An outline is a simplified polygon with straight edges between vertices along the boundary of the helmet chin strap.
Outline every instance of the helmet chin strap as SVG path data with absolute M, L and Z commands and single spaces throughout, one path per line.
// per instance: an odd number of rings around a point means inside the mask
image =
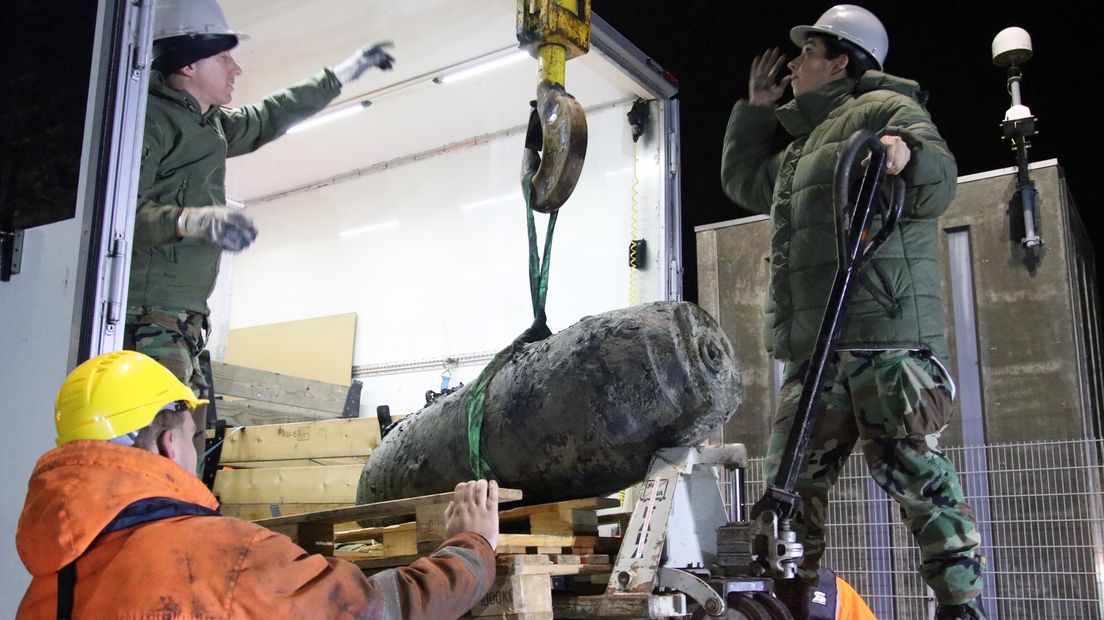
M 139 432 L 131 432 L 109 439 L 109 442 L 129 447 L 134 446 Z

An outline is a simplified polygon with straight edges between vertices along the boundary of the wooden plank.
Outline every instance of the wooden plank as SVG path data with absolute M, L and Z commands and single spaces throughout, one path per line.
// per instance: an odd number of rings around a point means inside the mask
M 366 458 L 380 442 L 380 429 L 378 420 L 371 418 L 351 418 L 295 423 L 248 426 L 227 435 L 222 449 L 221 462 L 228 464 L 241 461 L 252 462 L 343 457 L 357 457 Z
M 406 566 L 420 558 L 425 556 L 417 554 L 410 555 L 356 560 L 352 562 L 359 568 L 369 574 L 376 571 L 399 566 Z
M 217 394 L 232 396 L 270 403 L 277 403 L 332 413 L 340 415 L 343 411 L 349 387 L 219 362 L 211 361 L 215 390 Z
M 555 576 L 602 574 L 608 575 L 612 570 L 608 556 L 592 556 L 597 559 L 605 557 L 605 563 L 581 562 L 581 556 L 571 556 L 577 560 L 572 563 L 551 563 L 547 555 L 501 555 L 497 556 L 496 570 L 498 575 L 547 574 Z M 557 556 L 562 559 L 569 556 Z
M 553 610 L 555 618 L 590 619 L 629 619 L 662 618 L 688 615 L 685 595 L 680 593 L 669 595 L 639 594 L 628 594 L 585 596 L 553 596 Z
M 481 618 L 493 618 L 496 620 L 554 620 L 555 617 L 552 611 L 546 612 L 534 612 L 503 614 L 498 614 L 491 616 L 481 616 Z M 468 620 L 474 618 L 469 614 L 464 614 L 460 619 Z
M 551 566 L 548 571 L 550 575 L 555 576 L 594 575 L 609 575 L 613 569 L 613 564 L 598 565 L 584 564 L 565 564 L 561 565 L 557 564 Z
M 259 425 L 304 422 L 333 419 L 340 417 L 340 413 L 335 413 L 285 405 L 247 400 L 225 400 L 221 399 L 216 402 L 217 418 L 226 420 L 232 426 L 241 427 Z
M 418 506 L 426 506 L 444 503 L 446 506 L 453 496 L 452 492 L 352 506 L 332 510 L 254 521 L 260 525 L 271 528 L 282 525 L 304 522 L 317 522 L 340 523 L 375 517 L 398 517 L 415 514 Z M 499 490 L 499 503 L 506 503 L 522 499 L 523 495 L 521 490 L 504 488 Z M 244 470 L 248 471 L 264 471 L 262 470 Z M 322 469 L 337 469 L 335 468 L 318 468 Z
M 297 503 L 332 503 L 355 504 L 357 487 L 362 468 L 359 464 L 327 467 L 266 468 L 258 469 L 225 469 L 217 472 L 213 491 L 223 502 L 236 503 L 288 504 Z
M 415 522 L 409 522 L 400 524 L 380 527 L 352 529 L 335 533 L 334 539 L 336 544 L 345 544 L 359 541 L 376 540 L 382 541 L 375 553 L 376 557 L 384 556 L 409 555 L 418 553 L 417 534 L 417 526 Z
M 297 504 L 225 503 L 220 504 L 219 510 L 222 514 L 239 518 L 245 520 L 252 520 L 263 519 L 281 516 L 287 516 L 347 507 L 349 503 Z
M 537 613 L 552 613 L 551 578 L 545 573 L 501 576 L 496 578 L 490 589 L 469 612 L 473 618 L 488 617 L 500 617 L 504 614 Z
M 581 509 L 601 509 L 620 505 L 617 500 L 606 497 L 599 497 L 595 498 L 589 498 L 518 507 L 500 512 L 500 520 L 515 520 L 543 513 L 556 513 L 564 510 Z
M 227 462 L 220 459 L 220 466 L 245 469 L 254 468 L 270 468 L 347 465 L 363 465 L 369 458 L 365 456 L 358 457 L 329 457 L 289 460 L 257 461 L 237 461 Z
M 567 547 L 578 548 L 593 548 L 598 542 L 598 536 L 560 535 L 505 534 L 499 534 L 499 546 L 512 549 L 531 547 L 543 547 L 552 549 L 551 553 L 560 553 L 562 549 Z
M 416 519 L 416 536 L 417 552 L 430 553 L 440 545 L 446 537 L 446 531 L 447 519 L 445 513 L 448 504 L 444 502 L 418 506 L 415 511 Z
M 337 543 L 345 543 L 375 539 L 377 540 L 387 535 L 402 532 L 416 532 L 416 523 L 412 521 L 410 522 L 387 526 L 349 529 L 336 534 L 335 539 Z

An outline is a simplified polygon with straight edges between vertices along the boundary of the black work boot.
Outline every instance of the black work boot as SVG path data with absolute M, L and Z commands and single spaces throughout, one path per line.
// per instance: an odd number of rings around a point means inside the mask
M 942 604 L 938 605 L 935 616 L 935 620 L 987 620 L 982 603 L 981 596 L 969 602 L 961 604 Z

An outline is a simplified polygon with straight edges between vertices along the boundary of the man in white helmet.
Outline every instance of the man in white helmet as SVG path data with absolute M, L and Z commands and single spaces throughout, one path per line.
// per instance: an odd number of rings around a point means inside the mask
M 308 553 L 286 537 L 244 520 L 218 514 L 218 501 L 194 474 L 197 455 L 191 440 L 196 431 L 190 411 L 204 403 L 163 366 L 139 352 L 123 351 L 100 355 L 76 367 L 59 390 L 55 410 L 58 447 L 42 456 L 34 468 L 16 535 L 16 550 L 33 579 L 16 613 L 19 620 L 70 618 L 216 618 L 436 620 L 460 617 L 487 592 L 495 576 L 494 550 L 498 535 L 498 492 L 496 482 L 476 481 L 458 484 L 446 513 L 447 538 L 431 556 L 368 578 L 352 562 Z
M 862 7 L 840 4 L 826 11 L 814 25 L 793 27 L 790 38 L 802 51 L 787 65 L 780 49 L 769 50 L 753 59 L 749 81 L 749 98 L 735 103 L 725 137 L 721 177 L 726 194 L 742 207 L 772 216 L 771 280 L 766 310 L 766 346 L 775 358 L 786 362 L 780 403 L 773 417 L 765 464 L 768 483 L 776 475 L 829 295 L 837 263 L 832 186 L 839 145 L 858 129 L 873 130 L 887 151 L 887 175 L 899 175 L 907 185 L 903 215 L 897 229 L 860 272 L 846 302 L 838 343 L 829 365 L 803 467 L 795 486 L 803 501 L 796 525 L 806 553 L 797 580 L 777 582 L 776 592 L 799 618 L 808 617 L 808 587 L 816 583 L 816 571 L 823 552 L 828 494 L 856 443 L 861 447 L 873 478 L 899 505 L 922 553 L 921 575 L 939 600 L 937 619 L 984 619 L 979 600 L 984 562 L 979 553 L 980 540 L 972 510 L 966 503 L 954 466 L 938 448 L 938 437 L 951 419 L 954 384 L 941 361 L 946 359 L 937 220 L 954 197 L 957 171 L 955 161 L 925 108 L 918 83 L 881 72 L 888 48 L 888 35 L 878 18 Z M 783 151 L 773 153 L 771 143 L 779 123 L 794 139 Z M 786 87 L 792 87 L 794 99 L 779 106 Z
M 258 235 L 248 215 L 225 205 L 225 158 L 249 153 L 284 134 L 289 127 L 322 110 L 350 82 L 372 68 L 390 70 L 394 60 L 387 52 L 389 41 L 356 51 L 346 60 L 253 105 L 229 109 L 236 78 L 243 72 L 230 53 L 244 35 L 229 27 L 216 0 L 159 0 L 156 9 L 153 53 L 141 164 L 124 346 L 155 358 L 203 397 L 208 385 L 198 367 L 198 357 L 204 348 L 209 330 L 207 298 L 213 289 L 222 251 L 243 251 Z M 197 426 L 205 427 L 197 412 Z

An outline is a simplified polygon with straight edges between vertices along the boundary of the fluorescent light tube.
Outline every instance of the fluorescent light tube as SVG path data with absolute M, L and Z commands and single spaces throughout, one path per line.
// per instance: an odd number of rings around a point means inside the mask
M 339 236 L 344 237 L 362 233 L 391 228 L 399 226 L 399 220 L 390 220 L 375 224 L 356 228 L 339 232 Z
M 504 203 L 511 201 L 517 204 L 524 204 L 524 197 L 519 193 L 512 193 L 514 194 L 505 195 L 463 204 L 459 207 L 463 210 L 467 210 L 478 209 Z
M 373 103 L 369 100 L 364 100 L 353 104 L 333 109 L 333 110 L 320 113 L 305 120 L 291 127 L 287 130 L 287 134 L 291 134 L 321 125 L 331 121 L 350 116 L 368 107 Z
M 444 73 L 434 78 L 434 82 L 440 84 L 450 83 L 476 75 L 514 63 L 530 56 L 526 51 L 517 50 L 509 54 L 492 58 L 484 62 L 467 67 L 454 72 Z

